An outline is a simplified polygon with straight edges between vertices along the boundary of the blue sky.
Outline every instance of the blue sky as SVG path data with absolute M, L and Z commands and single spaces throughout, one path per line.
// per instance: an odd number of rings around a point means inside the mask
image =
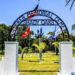
M 39 0 L 0 0 L 0 23 L 4 23 L 8 25 L 12 25 L 12 24 L 17 17 L 18 17 L 25 12 L 26 12 L 33 9 L 36 5 L 38 1 Z M 69 10 L 69 6 L 65 7 L 65 0 L 41 0 L 40 3 L 40 7 L 38 8 L 48 10 L 56 14 L 61 18 L 62 18 L 62 19 L 66 24 L 70 32 L 71 32 L 71 27 L 73 23 L 74 25 L 75 21 L 75 4 L 71 11 Z

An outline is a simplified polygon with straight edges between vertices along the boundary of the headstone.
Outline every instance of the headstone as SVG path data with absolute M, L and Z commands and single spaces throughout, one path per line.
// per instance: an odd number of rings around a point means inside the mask
M 18 71 L 18 56 L 17 58 L 18 54 L 18 42 L 5 42 L 5 53 L 4 66 L 4 74 L 2 75 L 17 75 Z
M 71 75 L 73 70 L 73 63 L 72 50 L 72 44 L 74 43 L 70 42 L 62 42 L 59 44 L 60 56 L 60 75 Z

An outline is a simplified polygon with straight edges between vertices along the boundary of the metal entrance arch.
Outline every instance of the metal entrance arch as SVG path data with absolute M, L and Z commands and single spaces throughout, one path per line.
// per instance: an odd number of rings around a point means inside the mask
M 54 26 L 52 25 L 58 25 L 60 28 L 62 32 L 63 38 L 63 40 L 66 40 L 64 39 L 69 40 L 69 32 L 67 28 L 65 23 L 64 22 L 60 17 L 53 13 L 49 11 L 40 9 L 35 11 L 37 14 L 36 16 L 43 16 L 49 18 L 47 19 L 28 19 L 28 17 L 32 12 L 33 14 L 33 10 L 27 12 L 23 14 L 16 19 L 12 25 L 12 26 L 9 33 L 9 37 L 11 37 L 11 40 L 14 40 L 17 33 L 17 30 L 19 26 L 23 23 L 24 24 L 26 24 L 31 26 L 32 25 L 36 25 L 34 26 L 38 25 L 45 26 L 47 25 L 52 26 L 50 25 Z M 34 15 L 33 17 L 35 17 Z

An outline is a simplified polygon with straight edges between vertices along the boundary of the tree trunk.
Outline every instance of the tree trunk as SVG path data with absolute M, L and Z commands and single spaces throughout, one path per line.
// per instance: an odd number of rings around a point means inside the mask
M 59 51 L 60 50 L 56 49 L 56 55 L 58 55 Z
M 40 57 L 40 61 L 42 61 L 42 52 L 41 50 L 39 54 Z
M 24 54 L 22 52 L 21 59 L 22 61 L 23 59 Z

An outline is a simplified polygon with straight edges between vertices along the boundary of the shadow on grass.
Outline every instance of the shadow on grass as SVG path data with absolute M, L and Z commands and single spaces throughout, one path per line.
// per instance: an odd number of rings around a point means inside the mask
M 28 60 L 28 62 L 43 62 L 45 60 L 43 59 L 41 60 Z
M 39 71 L 41 70 L 19 70 L 19 72 L 58 72 L 60 71 L 55 71 L 45 70 Z
M 41 62 L 38 60 L 33 60 L 35 61 L 31 60 L 28 60 L 28 62 Z

